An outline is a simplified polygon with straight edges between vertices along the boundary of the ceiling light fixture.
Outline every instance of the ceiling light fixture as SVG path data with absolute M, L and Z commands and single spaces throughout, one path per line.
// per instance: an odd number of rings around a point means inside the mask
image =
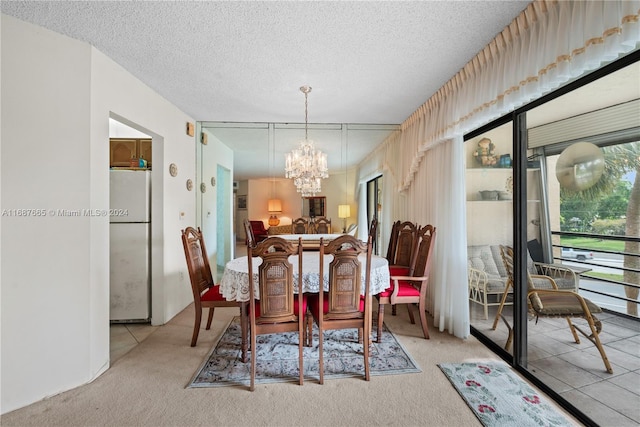
M 286 178 L 292 178 L 296 187 L 298 192 L 304 197 L 314 196 L 321 191 L 321 179 L 328 178 L 327 155 L 315 149 L 313 141 L 308 139 L 308 94 L 312 88 L 308 86 L 302 86 L 299 90 L 305 94 L 305 136 L 304 140 L 300 141 L 300 146 L 287 154 L 286 159 L 285 174 Z

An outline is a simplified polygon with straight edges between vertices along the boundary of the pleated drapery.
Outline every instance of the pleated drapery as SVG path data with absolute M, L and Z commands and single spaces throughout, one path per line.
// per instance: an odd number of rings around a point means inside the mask
M 373 173 L 385 173 L 384 205 L 390 210 L 384 214 L 388 220 L 380 224 L 382 235 L 386 237 L 390 231 L 391 222 L 396 219 L 409 220 L 422 224 L 432 224 L 438 228 L 428 306 L 438 328 L 463 338 L 469 335 L 469 316 L 467 303 L 465 205 L 463 135 L 581 76 L 638 48 L 640 40 L 640 0 L 596 1 L 535 0 L 463 68 L 408 118 L 400 127 L 400 131 L 393 134 L 360 164 L 358 183 L 362 186 Z

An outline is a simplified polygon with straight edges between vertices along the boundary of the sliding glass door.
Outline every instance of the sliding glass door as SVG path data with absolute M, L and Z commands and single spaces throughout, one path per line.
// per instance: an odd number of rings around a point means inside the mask
M 626 379 L 640 364 L 637 352 L 638 322 L 638 294 L 640 290 L 640 206 L 640 181 L 637 177 L 640 170 L 640 54 L 636 52 L 522 108 L 465 136 L 470 315 L 473 333 L 586 424 L 631 423 L 638 421 L 630 402 L 637 402 L 637 385 Z M 613 374 L 607 372 L 604 358 L 596 345 L 583 337 L 578 344 L 565 318 L 538 317 L 530 309 L 527 294 L 529 274 L 552 275 L 550 270 L 536 270 L 535 262 L 550 264 L 572 271 L 574 291 L 597 306 L 602 348 L 613 368 Z M 513 246 L 514 251 L 513 286 L 509 285 L 499 245 Z M 577 318 L 573 323 L 588 331 L 586 321 Z M 598 171 L 595 165 L 602 161 L 605 167 Z M 564 279 L 554 278 L 561 288 Z

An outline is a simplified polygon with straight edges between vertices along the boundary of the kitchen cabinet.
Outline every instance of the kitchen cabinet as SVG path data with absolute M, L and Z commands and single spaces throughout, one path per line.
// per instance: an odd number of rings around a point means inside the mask
M 152 162 L 151 139 L 119 138 L 110 138 L 110 167 L 130 167 L 130 163 L 131 159 L 138 159 L 142 158 L 147 161 L 147 165 L 150 169 Z

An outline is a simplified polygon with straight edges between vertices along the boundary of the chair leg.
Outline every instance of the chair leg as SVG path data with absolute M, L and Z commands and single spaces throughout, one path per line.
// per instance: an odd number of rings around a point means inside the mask
M 406 305 L 408 312 L 411 324 L 415 324 L 415 319 L 412 310 L 412 304 L 406 304 Z
M 378 308 L 377 331 L 376 342 L 380 344 L 382 337 L 382 330 L 384 314 L 384 304 L 378 303 Z
M 363 347 L 365 375 L 365 380 L 368 381 L 370 380 L 370 374 L 369 357 L 370 343 L 368 338 L 370 334 L 370 327 L 364 326 L 364 333 L 365 339 L 363 339 Z
M 324 366 L 323 351 L 323 347 L 324 335 L 322 330 L 319 330 L 319 380 L 319 384 L 323 384 L 324 382 Z
M 395 316 L 396 316 L 397 313 L 396 306 L 395 304 L 392 304 L 392 315 Z
M 307 347 L 312 347 L 313 337 L 312 335 L 313 331 L 313 316 L 308 312 L 307 311 L 306 318 L 306 332 L 305 330 L 306 338 L 305 343 Z
M 505 304 L 507 298 L 510 285 L 510 283 L 508 283 L 505 287 L 505 289 L 502 295 L 501 301 L 499 305 L 498 310 L 491 329 L 494 330 L 496 329 L 499 320 L 502 316 L 502 311 Z
M 425 339 L 430 339 L 428 329 L 428 325 L 426 315 L 426 309 L 424 301 L 420 301 L 419 305 L 418 305 L 421 323 L 422 328 Z
M 209 309 L 207 322 L 206 326 L 206 330 L 210 330 L 214 314 L 215 307 L 210 307 Z
M 572 334 L 574 338 L 574 341 L 578 344 L 580 344 L 580 340 L 575 328 L 575 327 L 568 316 L 566 319 L 566 320 L 570 328 Z
M 304 376 L 303 348 L 304 346 L 305 336 L 306 324 L 303 319 L 299 319 L 299 384 L 303 386 Z
M 202 307 L 196 304 L 195 309 L 195 318 L 193 334 L 192 333 L 191 347 L 195 347 L 197 342 L 201 322 L 202 312 Z
M 483 292 L 483 303 L 484 319 L 487 320 L 488 318 L 488 297 L 487 292 Z
M 599 352 L 604 363 L 607 372 L 612 374 L 613 370 L 607 357 L 603 346 L 599 338 L 599 333 L 601 329 L 600 321 L 593 317 L 585 317 L 589 326 L 591 331 L 591 335 L 588 335 L 574 324 L 574 328 L 584 335 L 588 339 L 595 345 Z
M 240 303 L 241 319 L 241 341 L 242 339 L 241 348 L 241 359 L 243 363 L 248 363 L 248 358 L 247 354 L 248 352 L 248 341 L 249 337 L 248 324 L 248 312 L 247 314 L 248 307 L 248 303 L 244 302 Z
M 256 351 L 252 351 L 251 361 L 250 376 L 250 391 L 254 391 L 255 387 L 256 364 Z M 256 336 L 254 331 L 251 331 L 251 348 L 254 349 L 256 348 Z

